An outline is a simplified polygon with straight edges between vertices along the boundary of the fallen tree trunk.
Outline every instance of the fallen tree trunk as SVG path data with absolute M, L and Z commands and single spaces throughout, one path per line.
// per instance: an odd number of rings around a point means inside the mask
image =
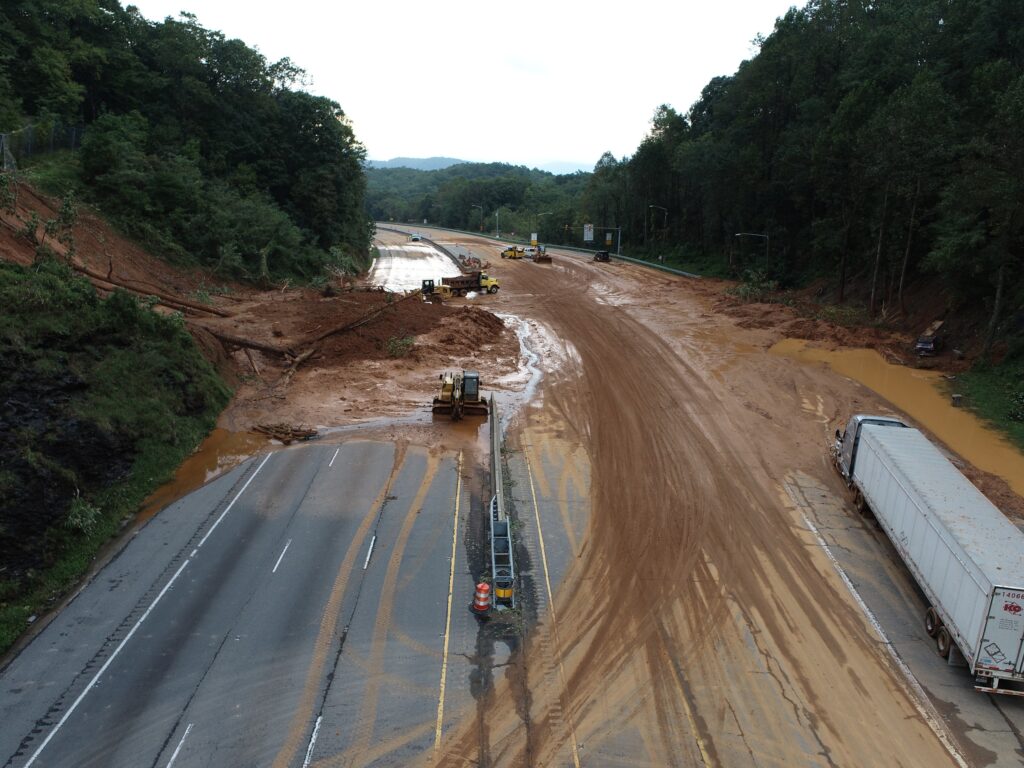
M 262 342 L 232 334 L 193 319 L 188 322 L 208 332 L 222 342 L 242 348 L 253 349 L 280 356 L 285 356 L 293 354 L 292 349 L 284 349 Z
M 314 346 L 296 356 L 293 359 L 290 367 L 274 385 L 275 388 L 281 386 L 286 386 L 297 371 L 300 365 L 310 358 L 316 351 L 316 347 Z
M 395 301 L 386 304 L 373 310 L 367 314 L 353 321 L 328 329 L 305 341 L 306 344 L 315 344 L 332 335 L 349 331 L 361 326 L 367 323 L 384 312 L 411 298 L 420 296 L 421 292 L 416 290 Z
M 232 313 L 218 308 L 190 301 L 161 291 L 137 288 L 123 281 L 95 271 L 79 263 L 73 263 L 72 268 L 94 279 L 103 281 L 121 288 L 130 292 L 145 296 L 151 295 L 163 300 L 198 311 L 223 317 L 233 317 Z

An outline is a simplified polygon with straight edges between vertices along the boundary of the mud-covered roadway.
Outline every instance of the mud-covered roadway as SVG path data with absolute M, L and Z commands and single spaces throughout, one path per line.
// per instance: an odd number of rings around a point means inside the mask
M 963 761 L 956 739 L 920 692 L 915 693 L 784 488 L 797 473 L 842 498 L 843 490 L 826 457 L 832 429 L 851 412 L 892 412 L 889 406 L 850 380 L 766 352 L 780 332 L 743 328 L 714 308 L 722 287 L 618 263 L 600 264 L 556 251 L 553 265 L 500 261 L 497 243 L 439 232 L 430 236 L 443 243 L 457 242 L 491 262 L 503 289 L 485 301 L 490 309 L 528 320 L 545 374 L 538 393 L 514 422 L 509 442 L 583 447 L 591 462 L 590 521 L 549 613 L 540 616 L 525 649 L 530 701 L 499 675 L 488 713 L 458 728 L 435 764 L 475 764 L 484 731 L 493 765 L 793 766 L 948 765 Z M 523 709 L 529 710 L 529 735 L 523 735 Z

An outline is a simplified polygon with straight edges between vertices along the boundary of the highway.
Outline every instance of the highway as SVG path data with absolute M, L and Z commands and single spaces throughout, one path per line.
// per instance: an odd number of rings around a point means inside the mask
M 296 766 L 343 756 L 367 765 L 370 751 L 390 764 L 401 763 L 392 752 L 432 750 L 449 720 L 472 706 L 468 680 L 477 643 L 477 620 L 467 610 L 475 584 L 464 539 L 472 511 L 483 507 L 459 476 L 460 456 L 377 442 L 353 441 L 288 450 L 260 456 L 168 508 L 142 528 L 127 546 L 1 674 L 0 751 L 7 766 Z

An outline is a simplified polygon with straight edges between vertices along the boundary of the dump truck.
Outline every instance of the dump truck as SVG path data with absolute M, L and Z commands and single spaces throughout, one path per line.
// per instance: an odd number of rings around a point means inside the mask
M 442 277 L 441 283 L 448 286 L 456 297 L 472 291 L 494 293 L 499 290 L 499 281 L 480 271 L 474 271 L 466 274 L 449 277 Z
M 464 415 L 487 415 L 489 411 L 487 401 L 481 396 L 479 375 L 477 371 L 464 370 L 460 372 L 446 372 L 438 376 L 441 382 L 440 393 L 433 399 L 432 413 L 449 414 L 452 421 L 457 421 Z
M 925 632 L 934 639 L 939 655 L 955 664 L 961 656 L 975 678 L 976 690 L 1024 696 L 1024 535 L 921 432 L 892 417 L 853 415 L 843 433 L 835 432 L 834 459 L 839 472 L 854 491 L 857 505 L 872 512 L 922 591 L 928 604 L 924 619 Z

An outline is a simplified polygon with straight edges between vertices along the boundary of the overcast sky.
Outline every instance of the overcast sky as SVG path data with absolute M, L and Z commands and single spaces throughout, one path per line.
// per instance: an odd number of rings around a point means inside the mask
M 773 30 L 775 19 L 796 3 L 785 0 L 706 0 L 701 3 L 643 0 L 610 4 L 572 0 L 523 0 L 501 3 L 374 0 L 328 4 L 320 0 L 290 0 L 272 3 L 232 0 L 122 0 L 137 6 L 145 17 L 156 21 L 184 10 L 196 14 L 201 25 L 247 42 L 273 61 L 287 56 L 312 78 L 307 90 L 339 102 L 371 158 L 448 156 L 471 161 L 512 163 L 538 167 L 555 162 L 571 162 L 589 171 L 605 150 L 620 158 L 632 154 L 647 133 L 654 110 L 664 102 L 685 113 L 712 76 L 734 73 L 740 62 L 756 53 L 750 41 Z

